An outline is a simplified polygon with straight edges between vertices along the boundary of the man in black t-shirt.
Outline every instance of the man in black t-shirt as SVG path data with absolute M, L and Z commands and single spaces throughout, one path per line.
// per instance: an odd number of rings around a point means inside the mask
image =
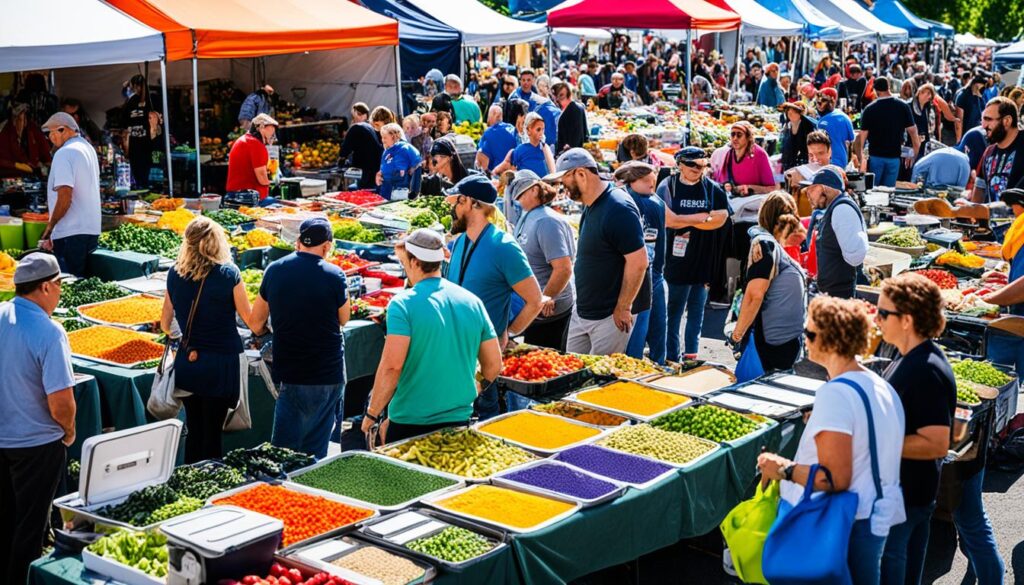
M 987 81 L 984 77 L 976 76 L 961 90 L 957 94 L 955 98 L 956 116 L 961 122 L 958 136 L 981 124 L 982 120 L 982 111 L 984 107 L 984 99 L 981 93 Z
M 1013 101 L 1005 97 L 996 97 L 989 101 L 982 114 L 982 125 L 985 130 L 987 142 L 991 145 L 985 150 L 977 169 L 978 173 L 972 200 L 977 203 L 993 203 L 999 200 L 1000 193 L 1007 189 L 1024 187 L 1024 134 L 1018 128 L 1019 111 Z
M 837 91 L 840 99 L 846 98 L 848 108 L 853 112 L 860 112 L 865 106 L 865 96 L 867 88 L 867 81 L 863 76 L 863 72 L 859 64 L 854 63 L 849 66 L 849 78 L 839 84 Z
M 913 154 L 920 151 L 920 139 L 909 105 L 891 95 L 888 77 L 880 77 L 874 81 L 874 88 L 878 97 L 864 109 L 861 121 L 861 128 L 856 138 L 855 150 L 860 156 L 862 170 L 868 170 L 875 174 L 875 184 L 894 188 L 898 174 L 905 131 L 910 135 L 913 146 Z M 870 160 L 864 155 L 864 143 L 870 144 Z M 912 166 L 914 159 L 912 155 L 904 160 L 906 165 Z

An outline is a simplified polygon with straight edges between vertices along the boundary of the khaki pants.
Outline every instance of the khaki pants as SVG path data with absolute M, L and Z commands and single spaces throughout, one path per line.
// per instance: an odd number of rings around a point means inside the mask
M 620 331 L 615 325 L 613 315 L 599 320 L 589 320 L 581 318 L 574 309 L 570 322 L 567 341 L 566 351 L 573 353 L 600 355 L 610 355 L 616 353 L 624 353 L 628 343 L 632 329 L 625 331 Z

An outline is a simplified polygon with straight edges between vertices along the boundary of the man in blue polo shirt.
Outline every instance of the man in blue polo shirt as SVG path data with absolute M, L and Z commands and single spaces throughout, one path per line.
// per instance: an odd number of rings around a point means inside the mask
M 501 106 L 493 105 L 488 110 L 488 127 L 481 136 L 479 147 L 476 157 L 476 167 L 490 172 L 505 159 L 509 152 L 519 144 L 519 137 L 514 126 L 503 121 L 503 111 Z
M 29 565 L 42 554 L 44 538 L 48 531 L 51 503 L 65 469 L 66 450 L 75 440 L 75 413 L 74 382 L 69 344 L 63 329 L 50 318 L 59 301 L 61 292 L 60 269 L 54 256 L 35 252 L 21 260 L 14 274 L 15 300 L 0 304 L 0 410 L 4 415 L 4 422 L 0 426 L 0 515 L 6 527 L 0 539 L 0 583 L 26 583 Z
M 325 260 L 333 248 L 333 237 L 330 223 L 325 218 L 315 217 L 302 222 L 295 252 L 274 262 L 267 267 L 253 310 L 254 331 L 261 331 L 270 316 L 274 333 L 272 374 L 280 383 L 271 442 L 275 445 L 309 453 L 321 459 L 325 456 L 338 411 L 343 408 L 343 394 L 345 382 L 344 341 L 341 329 L 350 319 L 350 305 L 347 295 L 347 281 L 341 269 Z
M 488 179 L 480 175 L 472 175 L 463 179 L 448 191 L 447 201 L 452 205 L 453 222 L 451 232 L 459 236 L 454 240 L 446 278 L 470 291 L 483 301 L 503 350 L 510 338 L 520 335 L 533 321 L 542 308 L 542 293 L 525 254 L 512 235 L 496 228 L 490 221 L 496 210 L 497 191 Z M 498 414 L 497 390 L 493 386 L 481 392 L 476 405 L 480 419 L 490 418 Z M 509 324 L 512 292 L 522 297 L 526 305 Z

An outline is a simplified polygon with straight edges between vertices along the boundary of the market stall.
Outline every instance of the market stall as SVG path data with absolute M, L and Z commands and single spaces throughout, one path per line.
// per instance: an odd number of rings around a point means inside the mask
M 824 14 L 843 26 L 861 32 L 861 36 L 874 40 L 877 44 L 888 43 L 906 42 L 909 37 L 907 30 L 885 23 L 861 5 L 855 0 L 810 0 L 811 4 Z

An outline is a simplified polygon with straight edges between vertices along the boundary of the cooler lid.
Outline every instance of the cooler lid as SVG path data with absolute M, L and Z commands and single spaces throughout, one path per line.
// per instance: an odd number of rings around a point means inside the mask
M 175 418 L 111 433 L 94 436 L 85 440 L 82 447 L 81 471 L 79 483 L 79 496 L 86 505 L 107 501 L 122 497 L 147 486 L 164 483 L 169 479 L 175 466 L 179 442 L 183 423 Z
M 283 521 L 269 516 L 231 505 L 223 505 L 206 508 L 172 519 L 161 525 L 160 529 L 167 537 L 171 544 L 195 550 L 207 558 L 217 557 L 283 531 Z

